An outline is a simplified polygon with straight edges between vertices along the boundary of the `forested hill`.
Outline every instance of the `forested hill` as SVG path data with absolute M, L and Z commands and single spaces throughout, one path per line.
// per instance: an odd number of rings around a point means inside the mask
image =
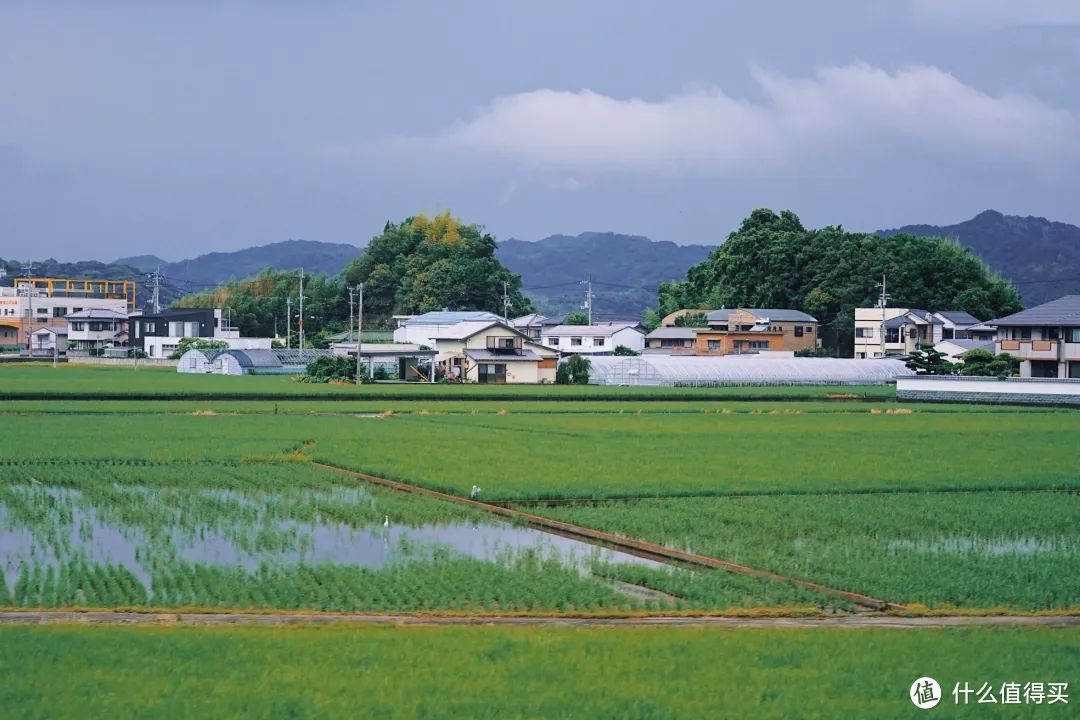
M 1030 307 L 1067 294 L 1080 293 L 1080 227 L 1036 217 L 1011 216 L 992 210 L 987 210 L 964 222 L 948 226 L 912 225 L 878 232 L 886 236 L 902 233 L 923 236 L 940 236 L 949 237 L 970 248 L 991 268 L 1013 282 L 1021 294 L 1025 306 Z
M 511 239 L 499 243 L 496 256 L 512 272 L 522 275 L 524 290 L 540 311 L 550 314 L 578 310 L 584 301 L 585 287 L 579 283 L 588 275 L 593 279 L 594 311 L 598 317 L 638 317 L 645 308 L 655 306 L 657 288 L 660 282 L 684 279 L 687 268 L 705 259 L 712 247 L 697 245 L 680 245 L 667 241 L 653 241 L 646 237 L 609 233 L 587 232 L 576 236 L 554 235 L 534 242 Z
M 118 259 L 116 263 L 131 265 L 145 272 L 153 270 L 160 264 L 166 284 L 182 290 L 195 291 L 214 286 L 231 278 L 240 279 L 251 277 L 264 269 L 287 270 L 302 267 L 307 273 L 338 275 L 362 250 L 354 245 L 302 240 L 290 240 L 260 246 L 256 246 L 233 252 L 215 252 L 172 263 L 161 262 L 159 258 L 147 255 Z

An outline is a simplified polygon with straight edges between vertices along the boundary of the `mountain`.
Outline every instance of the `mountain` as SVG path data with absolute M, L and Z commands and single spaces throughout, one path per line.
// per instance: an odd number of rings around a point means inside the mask
M 253 276 L 266 267 L 281 270 L 303 267 L 307 273 L 336 275 L 362 251 L 354 245 L 302 240 L 290 240 L 228 252 L 215 252 L 167 264 L 151 254 L 121 259 L 116 262 L 131 265 L 145 272 L 160 266 L 167 285 L 183 291 L 195 291 L 214 286 L 231 278 L 241 279 Z
M 153 255 L 141 255 L 121 258 L 111 263 L 84 261 L 66 263 L 51 259 L 33 262 L 34 274 L 39 277 L 61 277 L 101 279 L 134 279 L 137 283 L 136 297 L 140 307 L 149 302 L 151 293 L 145 274 L 160 267 L 164 277 L 161 293 L 161 303 L 167 304 L 184 294 L 212 287 L 231 278 L 241 279 L 253 276 L 266 267 L 282 270 L 302 267 L 310 274 L 338 274 L 362 250 L 352 245 L 300 240 L 291 240 L 229 252 L 217 252 L 171 263 Z M 23 274 L 24 262 L 0 259 L 0 268 L 8 272 L 4 284 L 11 285 L 15 276 Z
M 584 302 L 586 289 L 581 281 L 588 277 L 592 278 L 594 318 L 627 318 L 640 317 L 644 308 L 655 306 L 658 283 L 684 279 L 688 268 L 704 259 L 713 248 L 699 245 L 680 245 L 667 241 L 653 241 L 646 237 L 611 233 L 586 232 L 575 236 L 553 235 L 534 242 L 511 239 L 499 243 L 496 256 L 512 272 L 522 274 L 524 291 L 541 311 L 548 314 L 564 313 L 579 310 Z
M 878 231 L 879 236 L 906 233 L 919 236 L 940 236 L 949 237 L 968 247 L 992 269 L 1015 283 L 1027 308 L 1067 294 L 1080 293 L 1080 227 L 1036 217 L 1009 216 L 993 210 L 987 210 L 964 222 L 948 226 L 912 225 L 894 229 Z

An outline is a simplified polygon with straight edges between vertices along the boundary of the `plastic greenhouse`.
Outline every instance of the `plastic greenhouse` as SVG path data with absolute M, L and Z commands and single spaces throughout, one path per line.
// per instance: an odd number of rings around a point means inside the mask
M 896 378 L 914 375 L 900 360 L 882 359 L 786 358 L 763 358 L 750 355 L 715 357 L 650 355 L 646 356 L 591 356 L 590 383 L 602 385 L 699 386 L 753 386 L 823 384 L 828 385 L 879 385 L 895 383 Z

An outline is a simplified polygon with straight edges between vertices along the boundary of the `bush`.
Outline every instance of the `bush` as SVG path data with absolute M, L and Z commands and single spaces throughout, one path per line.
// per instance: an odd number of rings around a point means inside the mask
M 356 358 L 349 356 L 336 356 L 330 355 L 317 358 L 308 363 L 304 375 L 300 377 L 300 382 L 315 383 L 325 383 L 333 381 L 356 383 Z M 361 367 L 361 382 L 367 382 L 366 371 Z
M 639 353 L 623 345 L 619 345 L 614 348 L 613 353 L 614 356 L 638 356 Z
M 583 385 L 588 383 L 591 366 L 591 360 L 580 355 L 573 355 L 558 366 L 556 377 L 556 384 L 579 384 Z
M 227 341 L 206 338 L 182 337 L 179 341 L 176 350 L 169 357 L 170 359 L 177 360 L 187 351 L 193 349 L 207 350 L 216 349 L 226 349 L 229 347 Z
M 961 374 L 967 376 L 979 376 L 1004 378 L 1016 375 L 1019 371 L 1020 360 L 1006 352 L 996 356 L 991 352 L 982 348 L 971 350 L 964 354 Z

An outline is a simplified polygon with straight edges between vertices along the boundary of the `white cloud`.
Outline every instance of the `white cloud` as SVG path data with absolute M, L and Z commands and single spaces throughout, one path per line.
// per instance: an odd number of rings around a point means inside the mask
M 810 77 L 795 78 L 759 70 L 753 72 L 762 96 L 755 102 L 732 97 L 719 88 L 694 88 L 658 101 L 613 98 L 590 90 L 564 91 L 545 89 L 495 98 L 472 119 L 458 123 L 430 140 L 436 148 L 501 158 L 522 165 L 572 176 L 589 173 L 629 171 L 656 174 L 716 174 L 778 171 L 826 158 L 853 162 L 872 153 L 887 156 L 915 152 L 932 157 L 987 160 L 1049 168 L 1072 157 L 1078 136 L 1076 116 L 1032 98 L 1015 94 L 989 95 L 935 67 L 913 66 L 893 73 L 862 63 L 843 66 L 822 68 Z
M 1080 25 L 1080 3 L 1076 0 L 911 0 L 911 9 L 915 16 L 923 20 L 950 25 L 985 27 L 1044 26 L 1065 26 Z

